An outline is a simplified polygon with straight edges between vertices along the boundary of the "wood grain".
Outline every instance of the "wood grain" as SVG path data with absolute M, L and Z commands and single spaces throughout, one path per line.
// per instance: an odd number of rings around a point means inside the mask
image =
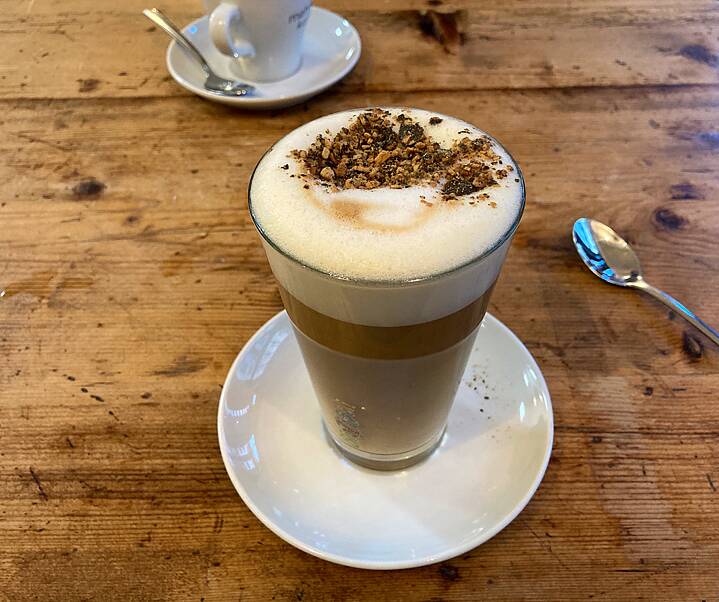
M 440 11 L 467 10 L 469 38 L 454 56 L 420 33 L 413 20 L 425 3 L 345 0 L 326 4 L 349 14 L 361 29 L 368 49 L 357 71 L 334 91 L 297 108 L 261 115 L 231 111 L 187 95 L 163 79 L 162 37 L 134 34 L 145 27 L 134 1 L 109 9 L 84 0 L 13 3 L 1 15 L 8 56 L 0 86 L 0 249 L 0 458 L 0 600 L 535 600 L 716 600 L 719 589 L 719 412 L 719 355 L 707 340 L 650 299 L 601 284 L 582 267 L 571 246 L 570 226 L 582 214 L 609 222 L 636 246 L 650 281 L 684 300 L 711 323 L 719 323 L 719 248 L 716 243 L 718 150 L 715 7 L 710 3 L 595 0 L 578 5 L 537 0 L 493 5 L 470 1 L 433 7 Z M 378 104 L 409 104 L 459 116 L 490 130 L 511 149 L 527 176 L 528 208 L 489 308 L 521 337 L 541 365 L 552 392 L 556 422 L 555 449 L 545 480 L 529 506 L 497 537 L 460 558 L 439 565 L 390 573 L 372 573 L 328 564 L 290 547 L 261 525 L 239 499 L 223 469 L 215 431 L 216 404 L 226 372 L 242 344 L 282 305 L 244 204 L 248 176 L 259 156 L 275 139 L 313 117 L 345 108 Z M 692 43 L 708 50 L 703 63 L 680 53 Z M 187 21 L 198 5 L 180 1 L 171 11 Z M 40 86 L 49 73 L 57 80 L 50 92 Z M 80 93 L 78 79 L 101 82 Z M 539 64 L 548 59 L 555 66 L 551 78 Z
M 408 91 L 678 84 L 716 84 L 719 44 L 714 33 L 719 22 L 719 5 L 709 0 L 694 0 L 678 4 L 672 0 L 621 2 L 613 0 L 571 3 L 554 0 L 508 0 L 499 7 L 491 3 L 465 1 L 435 5 L 411 0 L 389 2 L 383 1 L 336 0 L 322 4 L 347 16 L 357 27 L 363 39 L 363 55 L 355 71 L 339 87 L 349 92 L 388 90 Z M 62 4 L 28 0 L 10 4 L 0 17 L 7 62 L 0 69 L 0 98 L 55 98 L 183 96 L 189 94 L 173 82 L 164 68 L 164 54 L 168 40 L 162 32 L 147 32 L 154 27 L 140 14 L 146 3 L 130 0 L 117 6 L 99 6 L 95 0 L 74 0 Z M 462 45 L 446 53 L 436 36 L 427 33 L 419 17 L 427 10 L 448 14 L 459 22 L 463 32 Z M 167 8 L 178 23 L 187 23 L 201 15 L 201 3 L 196 0 L 180 0 Z

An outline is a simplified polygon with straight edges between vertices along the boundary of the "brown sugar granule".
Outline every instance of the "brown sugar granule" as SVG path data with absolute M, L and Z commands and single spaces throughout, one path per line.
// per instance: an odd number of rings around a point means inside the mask
M 406 117 L 400 125 L 399 134 L 399 138 L 403 144 L 411 146 L 420 141 L 424 136 L 424 129 L 418 124 L 410 122 Z
M 448 148 L 443 148 L 429 136 L 423 127 L 403 113 L 394 117 L 389 112 L 381 109 L 371 109 L 361 113 L 332 137 L 327 133 L 318 135 L 309 148 L 291 151 L 291 156 L 300 163 L 303 172 L 300 176 L 335 190 L 348 189 L 403 188 L 415 185 L 441 186 L 443 198 L 448 200 L 467 195 L 494 185 L 507 176 L 507 169 L 497 170 L 493 166 L 502 163 L 487 137 L 474 138 L 464 137 Z M 440 117 L 432 117 L 429 123 L 440 123 Z M 467 129 L 460 133 L 472 133 Z
M 334 178 L 334 172 L 332 168 L 328 166 L 327 166 L 322 169 L 320 173 L 320 177 L 325 180 L 330 180 Z
M 455 176 L 447 180 L 441 191 L 447 196 L 463 196 L 475 192 L 480 189 L 476 186 L 475 186 L 471 180 L 466 179 Z

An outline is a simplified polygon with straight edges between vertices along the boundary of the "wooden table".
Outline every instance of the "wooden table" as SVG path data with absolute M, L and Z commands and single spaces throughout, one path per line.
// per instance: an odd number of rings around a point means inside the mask
M 331 92 L 295 108 L 268 114 L 243 113 L 203 101 L 178 88 L 164 69 L 165 38 L 140 15 L 145 1 L 26 0 L 4 3 L 0 16 L 4 59 L 0 68 L 0 250 L 0 519 L 0 600 L 518 600 L 718 600 L 719 580 L 719 356 L 711 343 L 650 299 L 601 284 L 581 266 L 570 241 L 570 227 L 583 214 L 609 222 L 636 245 L 650 280 L 686 301 L 710 322 L 719 323 L 719 158 L 719 4 L 710 0 L 530 0 L 484 1 L 334 0 L 322 4 L 351 18 L 363 36 L 364 53 L 355 71 Z M 276 138 L 312 118 L 344 108 L 388 103 L 414 105 L 463 117 L 497 135 L 514 153 L 528 177 L 528 208 L 489 309 L 525 340 L 546 375 L 553 397 L 557 433 L 552 461 L 537 495 L 516 520 L 495 538 L 459 559 L 414 570 L 377 574 L 333 565 L 296 550 L 263 527 L 237 496 L 223 468 L 214 427 L 220 385 L 239 348 L 282 304 L 244 204 L 248 176 L 258 157 Z M 198 0 L 178 0 L 165 7 L 181 23 L 201 12 Z

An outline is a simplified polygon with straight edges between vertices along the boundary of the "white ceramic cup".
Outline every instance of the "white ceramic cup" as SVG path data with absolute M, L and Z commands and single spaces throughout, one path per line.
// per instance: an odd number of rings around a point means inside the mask
M 310 16 L 312 0 L 219 0 L 206 0 L 205 4 L 209 17 L 209 30 L 212 41 L 220 52 L 234 58 L 232 68 L 238 77 L 259 82 L 277 81 L 289 77 L 299 69 L 302 58 L 302 44 L 304 31 Z

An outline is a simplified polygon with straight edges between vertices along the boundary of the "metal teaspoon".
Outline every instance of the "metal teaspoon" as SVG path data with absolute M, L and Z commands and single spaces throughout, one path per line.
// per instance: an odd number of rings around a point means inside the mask
M 206 90 L 219 95 L 234 97 L 247 95 L 253 93 L 255 88 L 249 84 L 220 77 L 210 67 L 202 55 L 196 47 L 166 15 L 156 8 L 142 10 L 144 15 L 163 30 L 171 37 L 194 59 L 198 62 L 207 76 L 204 86 Z
M 575 223 L 573 229 L 573 241 L 580 256 L 588 268 L 601 279 L 615 285 L 637 289 L 647 293 L 673 310 L 677 312 L 716 344 L 719 345 L 719 333 L 703 321 L 690 310 L 674 298 L 649 284 L 643 278 L 639 261 L 631 246 L 609 227 L 598 221 L 586 218 L 580 218 Z

